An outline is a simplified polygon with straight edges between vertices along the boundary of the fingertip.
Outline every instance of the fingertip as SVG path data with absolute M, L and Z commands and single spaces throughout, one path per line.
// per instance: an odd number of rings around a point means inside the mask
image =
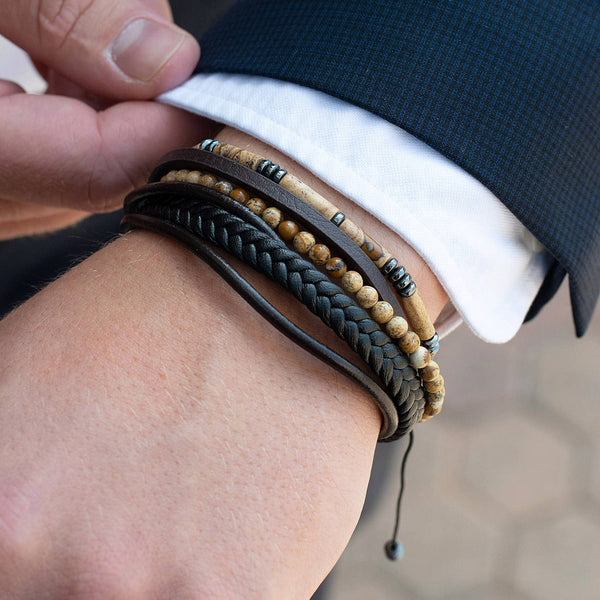
M 186 31 L 183 41 L 178 49 L 157 74 L 156 79 L 156 96 L 181 84 L 189 78 L 193 73 L 198 63 L 201 53 L 200 46 L 196 39 Z

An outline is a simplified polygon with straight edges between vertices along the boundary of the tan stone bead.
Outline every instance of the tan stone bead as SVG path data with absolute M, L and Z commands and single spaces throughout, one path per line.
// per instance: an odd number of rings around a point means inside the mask
M 314 235 L 309 232 L 303 231 L 298 232 L 293 239 L 293 246 L 296 251 L 301 254 L 305 254 L 315 245 L 316 241 Z
M 263 219 L 272 229 L 276 229 L 283 220 L 283 216 L 282 212 L 278 209 L 274 207 L 267 207 L 261 215 Z
M 379 295 L 376 289 L 370 286 L 363 286 L 356 294 L 356 299 L 359 306 L 366 309 L 372 308 L 379 300 Z
M 444 379 L 440 374 L 439 377 L 430 381 L 424 381 L 424 387 L 427 392 L 436 392 L 442 390 L 444 387 Z
M 266 203 L 259 198 L 254 197 L 250 198 L 246 204 L 246 207 L 254 213 L 260 215 L 265 211 L 266 207 Z
M 420 340 L 417 334 L 409 330 L 407 333 L 398 339 L 398 344 L 401 350 L 407 354 L 411 354 L 415 352 L 420 346 Z
M 289 220 L 284 220 L 278 225 L 277 232 L 282 239 L 286 241 L 291 241 L 299 232 L 299 228 L 298 224 L 293 221 Z
M 408 358 L 412 366 L 417 369 L 422 369 L 426 367 L 431 361 L 431 356 L 429 351 L 423 346 L 419 346 L 416 351 L 410 354 Z
M 233 190 L 234 189 L 232 184 L 228 181 L 224 180 L 220 180 L 214 185 L 214 189 L 224 194 L 229 195 Z
M 443 402 L 439 403 L 437 402 L 435 403 L 427 403 L 424 411 L 423 420 L 434 417 L 440 413 L 442 409 Z
M 445 395 L 445 389 L 443 386 L 442 389 L 434 392 L 425 392 L 426 403 L 431 404 L 442 401 L 443 402 Z
M 341 258 L 337 257 L 331 257 L 325 264 L 325 268 L 329 275 L 334 278 L 340 278 L 346 273 L 347 269 L 347 265 Z
M 362 288 L 363 284 L 363 280 L 362 276 L 357 272 L 352 270 L 348 271 L 343 275 L 341 283 L 344 290 L 349 293 L 356 293 Z
M 408 331 L 408 323 L 403 317 L 399 316 L 395 316 L 386 323 L 386 330 L 389 336 L 396 339 L 400 338 L 405 335 Z
M 329 249 L 326 245 L 322 244 L 315 244 L 309 251 L 308 255 L 310 259 L 315 265 L 320 266 L 324 265 L 331 257 L 331 253 Z
M 178 170 L 175 175 L 175 181 L 184 182 L 186 181 L 187 176 L 189 172 L 188 170 L 182 169 L 183 170 Z
M 387 323 L 391 320 L 394 315 L 393 307 L 389 303 L 385 301 L 379 301 L 371 308 L 371 317 L 378 323 L 383 324 Z
M 199 171 L 190 171 L 188 174 L 186 179 L 188 183 L 198 184 L 199 183 L 202 176 L 201 172 Z
M 423 381 L 432 381 L 436 379 L 440 376 L 440 370 L 439 366 L 436 362 L 432 360 L 429 365 L 424 368 L 420 371 L 420 376 Z
M 171 182 L 176 180 L 177 175 L 177 171 L 173 170 L 164 175 L 161 179 L 161 181 Z
M 238 202 L 245 205 L 249 201 L 250 197 L 249 193 L 245 190 L 241 188 L 234 188 L 229 194 L 230 197 Z
M 208 174 L 204 174 L 200 179 L 200 184 L 206 187 L 210 188 L 214 188 L 214 187 L 218 180 L 214 175 Z

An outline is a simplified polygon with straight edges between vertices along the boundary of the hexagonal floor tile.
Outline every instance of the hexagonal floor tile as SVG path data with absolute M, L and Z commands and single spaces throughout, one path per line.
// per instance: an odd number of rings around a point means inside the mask
M 518 551 L 515 585 L 533 598 L 541 600 L 597 600 L 600 595 L 600 527 L 597 520 L 581 514 L 572 514 L 561 518 L 546 525 L 526 530 L 522 533 Z
M 536 394 L 537 401 L 565 419 L 596 437 L 600 428 L 600 404 L 598 400 L 600 393 L 598 378 L 598 366 L 600 362 L 600 341 L 590 337 L 580 340 L 572 339 L 562 340 L 560 344 L 548 345 L 541 348 L 538 359 L 537 376 L 538 383 Z
M 489 502 L 499 504 L 511 514 L 518 514 L 538 508 L 543 505 L 558 502 L 567 496 L 569 489 L 569 448 L 566 442 L 551 431 L 522 414 L 513 414 L 486 420 L 475 429 L 465 431 L 468 438 L 464 467 L 464 476 L 466 488 L 484 495 Z

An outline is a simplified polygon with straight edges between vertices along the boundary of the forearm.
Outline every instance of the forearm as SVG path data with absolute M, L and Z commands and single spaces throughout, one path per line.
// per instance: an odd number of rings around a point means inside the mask
M 81 514 L 90 513 L 87 503 L 93 491 L 95 506 L 119 506 L 120 526 L 109 527 L 108 537 L 135 562 L 134 531 L 144 544 L 153 546 L 156 523 L 173 523 L 169 538 L 151 548 L 152 562 L 172 573 L 182 572 L 182 552 L 191 545 L 199 551 L 186 572 L 202 583 L 205 597 L 308 597 L 339 557 L 359 516 L 381 419 L 372 401 L 363 390 L 288 341 L 257 314 L 200 260 L 171 241 L 137 231 L 116 241 L 68 273 L 12 314 L 0 326 L 5 368 L 2 375 L 2 439 L 7 441 L 0 448 L 0 479 L 43 501 L 37 512 L 50 521 L 64 503 L 81 502 Z M 390 233 L 363 219 L 366 228 L 401 255 L 417 281 L 434 316 L 446 301 L 430 272 Z M 219 138 L 263 151 L 258 144 L 226 130 Z M 60 486 L 57 471 L 73 474 L 71 487 Z M 321 185 L 296 166 L 293 170 L 314 187 Z M 283 300 L 282 309 L 294 313 L 294 300 Z M 22 527 L 0 519 L 0 530 Z M 21 463 L 14 465 L 14 448 L 20 448 Z M 87 489 L 93 465 L 93 490 Z

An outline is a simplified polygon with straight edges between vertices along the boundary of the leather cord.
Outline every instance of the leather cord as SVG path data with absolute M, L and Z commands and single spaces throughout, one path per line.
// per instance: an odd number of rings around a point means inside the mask
M 292 294 L 338 334 L 365 362 L 376 375 L 392 400 L 398 413 L 398 426 L 395 431 L 382 433 L 379 440 L 392 441 L 407 433 L 422 416 L 424 400 L 419 378 L 405 356 L 374 320 L 324 274 L 287 247 L 262 220 L 240 204 L 219 192 L 191 184 L 171 183 L 147 186 L 129 195 L 125 203 L 125 222 L 133 215 L 145 216 L 177 226 L 170 231 L 174 237 L 190 247 L 191 240 L 180 235 L 180 228 L 193 236 L 215 244 L 278 283 Z M 359 378 L 368 377 L 361 370 Z
M 340 229 L 316 210 L 284 188 L 260 174 L 230 159 L 195 148 L 185 148 L 171 151 L 161 159 L 161 163 L 152 173 L 149 179 L 151 183 L 159 182 L 162 176 L 173 170 L 185 169 L 194 170 L 207 170 L 228 180 L 237 182 L 248 191 L 261 198 L 270 205 L 280 209 L 288 219 L 292 219 L 315 235 L 321 243 L 326 244 L 333 253 L 343 257 L 349 268 L 360 272 L 366 284 L 378 290 L 382 300 L 386 301 L 392 306 L 395 315 L 404 315 L 403 310 L 390 284 L 368 256 Z
M 287 318 L 272 305 L 227 262 L 215 252 L 211 245 L 195 236 L 182 227 L 150 216 L 133 214 L 127 214 L 121 221 L 123 228 L 141 228 L 171 237 L 184 244 L 207 263 L 212 268 L 241 296 L 258 312 L 275 327 L 298 345 L 345 375 L 353 379 L 373 397 L 379 408 L 383 419 L 380 434 L 380 440 L 394 432 L 398 425 L 398 416 L 392 401 L 383 388 L 350 362 L 323 344 L 313 338 Z

